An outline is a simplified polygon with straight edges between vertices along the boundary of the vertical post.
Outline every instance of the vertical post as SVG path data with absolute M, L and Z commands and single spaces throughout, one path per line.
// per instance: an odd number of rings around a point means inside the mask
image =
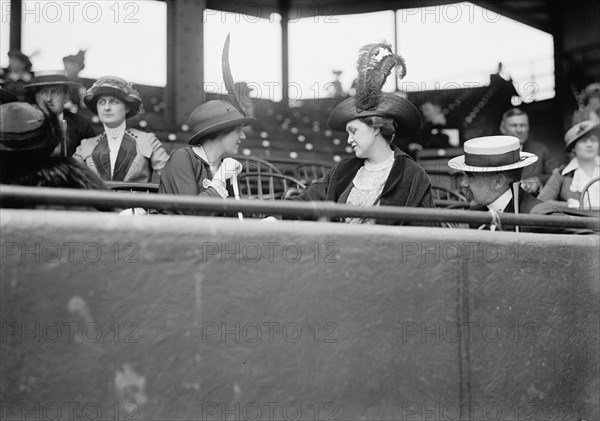
M 282 101 L 285 106 L 289 106 L 289 44 L 288 40 L 289 6 L 289 0 L 281 0 L 279 4 L 279 8 L 281 16 L 282 42 Z
M 22 6 L 22 0 L 11 0 L 10 7 L 10 49 L 21 50 L 21 46 Z
M 166 105 L 164 109 L 163 119 L 169 127 L 174 127 L 177 123 L 176 112 L 175 108 L 176 104 L 176 92 L 175 88 L 176 74 L 176 56 L 175 52 L 176 44 L 176 13 L 174 0 L 167 0 L 166 5 L 167 9 L 166 18 L 167 32 L 166 30 L 167 44 L 167 57 L 166 68 L 167 76 L 166 85 L 164 91 L 164 100 Z
M 167 85 L 165 89 L 166 114 L 164 119 L 171 125 L 181 124 L 186 121 L 188 116 L 195 107 L 205 101 L 204 86 L 204 38 L 203 33 L 204 11 L 206 7 L 206 0 L 195 1 L 189 0 L 167 0 Z

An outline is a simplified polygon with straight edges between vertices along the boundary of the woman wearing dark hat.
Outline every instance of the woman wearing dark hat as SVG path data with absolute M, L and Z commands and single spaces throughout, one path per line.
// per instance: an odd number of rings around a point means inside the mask
M 565 149 L 572 158 L 568 164 L 554 170 L 551 177 L 538 195 L 538 199 L 546 201 L 558 201 L 571 208 L 580 208 L 580 195 L 583 189 L 591 180 L 600 176 L 599 135 L 599 122 L 587 120 L 577 124 L 567 131 L 565 138 Z M 589 203 L 586 199 L 583 207 L 600 209 L 600 182 L 591 185 L 589 191 Z
M 248 116 L 238 97 L 240 95 L 233 80 L 229 64 L 229 47 L 230 39 L 228 34 L 222 53 L 222 69 L 224 81 L 229 95 L 229 101 L 221 100 L 212 100 L 198 106 L 189 116 L 189 124 L 195 134 L 189 140 L 190 146 L 176 150 L 171 156 L 161 176 L 159 193 L 166 194 L 198 195 L 206 197 L 225 198 L 229 196 L 231 184 L 230 180 L 242 170 L 242 164 L 232 158 L 223 158 L 229 155 L 237 154 L 240 141 L 246 138 L 243 127 L 257 120 Z M 194 211 L 178 211 L 169 213 L 201 215 L 206 213 Z
M 55 115 L 45 116 L 40 109 L 30 104 L 19 102 L 14 102 L 0 105 L 0 183 L 7 184 L 47 187 L 104 189 L 104 184 L 96 175 L 72 158 L 67 158 L 62 156 L 50 157 L 56 146 L 60 144 L 63 132 Z
M 153 170 L 160 173 L 168 159 L 168 154 L 154 134 L 140 131 L 126 127 L 126 119 L 137 114 L 142 102 L 139 94 L 130 83 L 120 78 L 112 76 L 101 77 L 87 92 L 84 99 L 88 108 L 97 114 L 104 127 L 104 133 L 94 137 L 83 140 L 73 156 L 83 162 L 104 180 L 115 181 L 140 182 L 151 182 Z
M 82 140 L 96 135 L 90 121 L 79 115 L 73 113 L 69 110 L 65 109 L 65 105 L 80 86 L 75 82 L 69 81 L 63 71 L 48 71 L 38 72 L 32 82 L 25 86 L 26 92 L 31 92 L 35 96 L 34 101 L 47 116 L 50 113 L 56 115 L 61 123 L 65 133 L 64 140 L 57 148 L 53 155 L 72 156 Z
M 301 194 L 289 199 L 307 201 L 324 200 L 361 206 L 373 206 L 384 205 L 391 206 L 434 207 L 430 191 L 431 183 L 424 169 L 404 153 L 392 145 L 395 138 L 412 136 L 418 131 L 421 121 L 419 112 L 410 102 L 394 94 L 380 92 L 386 79 L 394 66 L 398 66 L 402 78 L 405 73 L 405 62 L 400 56 L 393 54 L 390 43 L 367 44 L 360 49 L 357 67 L 359 74 L 356 89 L 356 95 L 343 101 L 335 107 L 328 121 L 329 129 L 348 132 L 348 143 L 355 153 L 355 157 L 344 160 L 327 173 L 324 178 L 315 182 L 305 189 Z M 361 218 L 345 218 L 346 223 L 376 223 L 389 224 L 394 222 L 366 220 Z M 381 49 L 390 53 L 380 60 L 376 59 Z
M 222 159 L 226 156 L 237 154 L 240 141 L 245 139 L 244 126 L 252 123 L 255 119 L 247 116 L 230 102 L 219 100 L 211 100 L 197 107 L 191 114 L 189 118 L 189 123 L 194 132 L 189 141 L 190 146 L 176 150 L 171 156 L 161 175 L 159 193 L 168 194 L 198 195 L 209 197 L 225 197 L 229 196 L 227 181 L 241 171 L 241 164 L 235 160 L 230 158 Z M 195 212 L 176 212 L 182 214 L 191 214 Z

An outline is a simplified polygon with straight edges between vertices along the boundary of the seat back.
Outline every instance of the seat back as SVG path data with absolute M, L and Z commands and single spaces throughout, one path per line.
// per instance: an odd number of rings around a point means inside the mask
M 600 188 L 600 185 L 595 185 L 600 182 L 600 177 L 597 177 L 590 180 L 582 190 L 579 201 L 580 205 L 580 210 L 588 209 L 592 209 L 591 198 L 589 192 L 590 188 Z
M 238 177 L 241 198 L 268 200 L 282 200 L 286 192 L 291 188 L 302 190 L 307 186 L 299 180 L 292 177 L 280 174 L 267 174 L 256 172 L 242 172 Z

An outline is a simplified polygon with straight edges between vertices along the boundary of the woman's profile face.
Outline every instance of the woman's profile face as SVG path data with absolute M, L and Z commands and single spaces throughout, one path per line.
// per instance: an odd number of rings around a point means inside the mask
M 122 124 L 125 120 L 128 109 L 125 103 L 121 100 L 113 96 L 103 95 L 97 100 L 97 111 L 100 121 L 105 125 L 109 127 L 117 127 Z
M 357 158 L 369 158 L 376 140 L 376 130 L 371 126 L 357 119 L 347 122 L 346 129 L 348 136 L 348 143 L 352 148 Z
M 246 137 L 242 126 L 240 126 L 223 136 L 221 141 L 224 149 L 225 154 L 234 155 L 238 153 L 239 145 L 243 139 L 247 138 Z
M 599 140 L 596 134 L 590 134 L 581 139 L 577 140 L 575 144 L 574 149 L 575 156 L 579 159 L 592 159 L 598 155 L 599 149 Z

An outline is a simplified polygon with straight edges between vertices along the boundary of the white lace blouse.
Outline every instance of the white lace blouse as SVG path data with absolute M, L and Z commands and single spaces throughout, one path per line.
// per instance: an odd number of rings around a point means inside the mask
M 367 161 L 358 171 L 352 182 L 352 188 L 347 199 L 346 203 L 351 205 L 362 206 L 377 206 L 376 200 L 379 198 L 394 163 L 394 153 L 392 151 L 388 159 L 378 164 L 373 164 Z M 349 217 L 344 219 L 346 223 L 363 224 L 374 224 L 373 218 L 351 218 Z

